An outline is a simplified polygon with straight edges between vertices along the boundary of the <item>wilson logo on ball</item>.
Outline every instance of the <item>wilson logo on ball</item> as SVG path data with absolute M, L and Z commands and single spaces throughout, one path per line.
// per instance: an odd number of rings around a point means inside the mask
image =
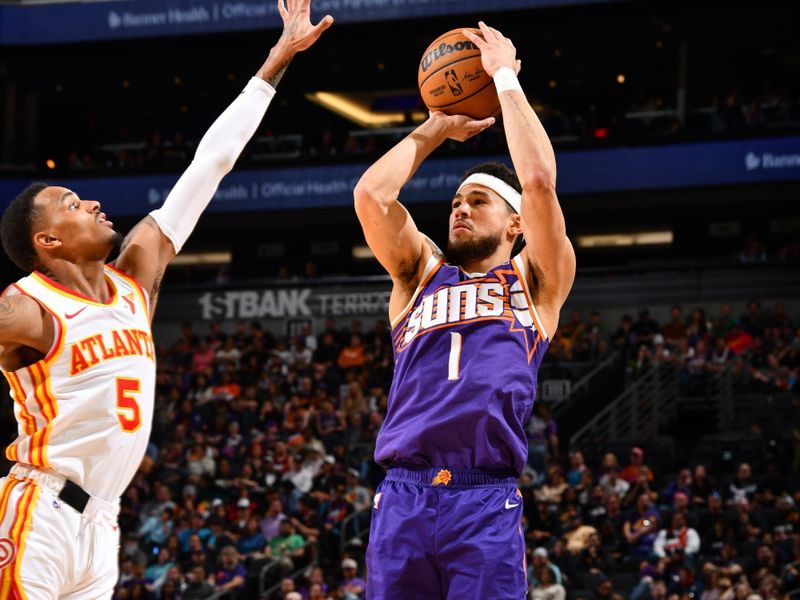
M 467 39 L 453 44 L 448 44 L 442 43 L 425 54 L 420 64 L 420 69 L 425 73 L 434 62 L 445 56 L 454 52 L 460 52 L 466 50 L 478 50 L 477 46 Z

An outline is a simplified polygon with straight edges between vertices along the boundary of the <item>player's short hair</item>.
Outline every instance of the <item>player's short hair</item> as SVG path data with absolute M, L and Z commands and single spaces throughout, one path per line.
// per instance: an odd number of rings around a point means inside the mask
M 508 184 L 516 191 L 522 193 L 522 187 L 516 174 L 508 167 L 502 163 L 494 161 L 477 164 L 466 171 L 462 177 L 462 182 L 475 173 L 482 173 L 493 176 Z M 506 205 L 511 213 L 515 212 L 511 205 L 506 202 Z
M 506 183 L 516 191 L 522 194 L 522 186 L 515 172 L 504 164 L 496 161 L 490 161 L 475 165 L 463 174 L 462 178 L 462 182 L 475 173 L 484 173 L 495 177 Z M 525 246 L 525 241 L 522 235 L 518 235 L 512 249 L 511 256 L 513 257 L 520 253 Z M 505 202 L 506 208 L 510 214 L 516 214 L 514 208 L 507 202 Z
M 30 185 L 21 192 L 10 204 L 4 212 L 0 226 L 0 236 L 3 248 L 8 257 L 21 269 L 29 272 L 35 270 L 38 264 L 38 259 L 33 242 L 33 224 L 41 208 L 34 201 L 37 195 L 50 185 L 38 182 Z

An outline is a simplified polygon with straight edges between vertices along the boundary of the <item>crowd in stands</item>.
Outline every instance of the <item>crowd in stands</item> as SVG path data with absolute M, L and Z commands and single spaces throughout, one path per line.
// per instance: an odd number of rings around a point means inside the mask
M 565 322 L 561 323 L 550 350 L 550 358 L 558 360 L 592 360 L 605 356 L 609 351 L 616 350 L 623 356 L 631 373 L 640 373 L 651 365 L 672 364 L 680 367 L 682 390 L 689 393 L 704 393 L 714 375 L 727 371 L 733 379 L 733 386 L 737 391 L 796 392 L 800 363 L 800 326 L 788 315 L 784 305 L 778 302 L 772 311 L 764 310 L 758 301 L 750 301 L 742 315 L 734 315 L 730 304 L 722 304 L 718 314 L 708 315 L 703 307 L 695 307 L 687 317 L 681 305 L 671 306 L 669 320 L 660 324 L 653 318 L 647 308 L 642 308 L 635 319 L 630 315 L 623 315 L 615 332 L 605 328 L 598 312 L 592 311 L 585 322 L 579 310 L 571 311 Z
M 201 336 L 185 323 L 180 339 L 160 352 L 154 432 L 145 463 L 123 499 L 121 523 L 124 533 L 118 598 L 201 598 L 227 589 L 241 597 L 257 597 L 259 588 L 277 587 L 273 598 L 364 598 L 364 546 L 372 495 L 383 474 L 371 461 L 371 448 L 384 415 L 393 357 L 384 322 L 365 332 L 357 320 L 344 332 L 329 320 L 320 333 L 307 328 L 293 339 L 276 338 L 256 324 L 239 323 L 228 333 L 215 323 Z M 529 576 L 532 598 L 561 598 L 568 588 L 573 596 L 655 598 L 693 594 L 710 599 L 744 597 L 753 590 L 765 598 L 776 598 L 796 584 L 800 545 L 797 539 L 796 483 L 781 464 L 760 475 L 743 463 L 731 478 L 708 473 L 703 463 L 672 471 L 648 467 L 641 448 L 633 448 L 623 469 L 612 452 L 598 464 L 586 465 L 579 449 L 568 454 L 559 447 L 558 428 L 545 403 L 538 403 L 528 425 L 529 467 L 519 483 L 524 497 Z M 753 301 L 738 319 L 727 305 L 711 320 L 699 308 L 685 321 L 680 306 L 672 309 L 670 321 L 660 327 L 643 309 L 636 320 L 624 316 L 618 330 L 610 334 L 595 311 L 584 324 L 576 311 L 567 317 L 554 341 L 549 360 L 595 360 L 616 349 L 626 355 L 631 369 L 642 370 L 648 362 L 673 361 L 691 378 L 739 361 L 742 382 L 765 389 L 794 389 L 798 352 L 794 324 L 780 304 L 769 314 Z
M 295 338 L 274 337 L 257 322 L 231 327 L 183 324 L 179 340 L 159 346 L 156 407 L 151 441 L 143 465 L 121 501 L 120 579 L 113 597 L 121 599 L 267 598 L 271 600 L 356 600 L 365 598 L 365 548 L 373 493 L 384 474 L 370 457 L 386 408 L 394 361 L 385 322 L 366 329 L 356 320 L 343 332 L 330 320 L 316 333 L 307 326 Z M 518 484 L 523 498 L 530 598 L 556 600 L 566 598 L 606 599 L 783 600 L 800 588 L 800 481 L 790 461 L 739 462 L 728 473 L 700 462 L 673 463 L 645 444 L 584 456 L 580 448 L 565 448 L 547 403 L 537 402 L 527 428 L 530 460 Z M 552 345 L 548 360 L 595 360 L 615 350 L 625 354 L 630 370 L 643 369 L 646 362 L 675 361 L 689 377 L 738 362 L 743 383 L 764 390 L 795 390 L 798 352 L 796 324 L 778 304 L 770 313 L 753 301 L 738 318 L 729 306 L 710 319 L 698 308 L 686 320 L 680 307 L 674 307 L 669 322 L 659 325 L 643 310 L 636 320 L 624 316 L 618 331 L 607 330 L 597 312 L 584 323 L 579 312 L 566 317 Z
M 704 101 L 707 105 L 690 107 L 686 115 L 680 116 L 674 106 L 674 98 L 662 98 L 641 92 L 627 103 L 615 97 L 611 106 L 601 110 L 596 104 L 604 104 L 599 100 L 582 113 L 560 106 L 558 100 L 542 102 L 538 93 L 535 108 L 555 145 L 561 147 L 578 144 L 664 143 L 672 140 L 708 139 L 722 136 L 782 133 L 800 130 L 800 101 L 786 89 L 778 89 L 766 81 L 748 94 L 737 87 Z M 104 136 L 93 147 L 65 148 L 62 155 L 52 156 L 52 146 L 40 162 L 43 166 L 46 158 L 54 158 L 56 167 L 62 172 L 75 173 L 133 171 L 178 171 L 185 168 L 205 128 L 196 126 L 164 131 L 158 128 L 140 129 L 129 123 L 122 123 L 114 137 Z M 409 111 L 405 123 L 388 131 L 374 130 L 368 132 L 341 124 L 314 131 L 292 131 L 276 132 L 270 129 L 260 130 L 245 150 L 239 162 L 241 166 L 259 167 L 289 161 L 317 162 L 371 160 L 385 152 L 415 126 Z M 503 127 L 499 124 L 465 143 L 447 142 L 441 152 L 453 154 L 477 153 L 490 154 L 505 150 Z

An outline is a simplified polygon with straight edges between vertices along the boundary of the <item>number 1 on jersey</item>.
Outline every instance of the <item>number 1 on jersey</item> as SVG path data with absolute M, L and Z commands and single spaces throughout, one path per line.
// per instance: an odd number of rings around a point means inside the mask
M 128 433 L 132 433 L 138 430 L 141 425 L 141 413 L 139 405 L 136 399 L 132 394 L 138 394 L 141 390 L 141 384 L 138 379 L 118 377 L 116 380 L 117 386 L 117 417 L 123 431 Z
M 453 381 L 459 379 L 460 367 L 460 360 L 462 344 L 462 337 L 460 333 L 455 332 L 451 332 L 451 339 L 448 370 L 448 380 Z

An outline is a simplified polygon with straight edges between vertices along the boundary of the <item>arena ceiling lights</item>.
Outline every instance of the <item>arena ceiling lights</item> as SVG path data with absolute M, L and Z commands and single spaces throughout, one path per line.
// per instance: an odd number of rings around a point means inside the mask
M 379 111 L 373 110 L 372 105 L 376 98 L 376 94 L 351 94 L 320 91 L 306 94 L 306 98 L 312 102 L 364 128 L 376 128 L 400 125 L 406 122 L 406 113 L 399 111 Z M 412 119 L 416 122 L 424 121 L 427 116 L 423 111 L 411 111 Z
M 670 230 L 663 230 L 659 231 L 652 231 L 629 233 L 619 233 L 601 234 L 577 236 L 577 245 L 581 248 L 620 247 L 654 245 L 670 245 L 673 241 L 673 232 Z

